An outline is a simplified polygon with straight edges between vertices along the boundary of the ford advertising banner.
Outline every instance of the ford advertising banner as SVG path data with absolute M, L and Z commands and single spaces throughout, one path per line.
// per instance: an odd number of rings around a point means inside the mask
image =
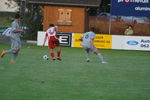
M 112 49 L 116 49 L 127 50 L 139 50 L 146 51 L 150 51 L 150 37 L 146 36 L 125 36 L 117 35 L 113 35 L 112 38 L 113 42 L 112 40 Z
M 110 5 L 112 5 L 111 12 L 112 15 L 129 16 L 133 16 L 146 17 L 150 17 L 150 0 L 111 0 L 112 4 Z

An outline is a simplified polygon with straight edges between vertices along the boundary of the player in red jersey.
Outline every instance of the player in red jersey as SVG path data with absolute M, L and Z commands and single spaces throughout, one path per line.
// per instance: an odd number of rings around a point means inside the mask
M 48 37 L 48 44 L 50 51 L 50 55 L 52 58 L 52 60 L 55 60 L 56 59 L 54 53 L 53 49 L 56 47 L 57 49 L 57 60 L 61 60 L 60 53 L 61 55 L 61 50 L 59 40 L 57 36 L 58 29 L 56 25 L 55 27 L 54 24 L 50 24 L 50 26 L 48 30 L 46 32 L 44 41 L 43 46 L 45 46 L 45 43 Z

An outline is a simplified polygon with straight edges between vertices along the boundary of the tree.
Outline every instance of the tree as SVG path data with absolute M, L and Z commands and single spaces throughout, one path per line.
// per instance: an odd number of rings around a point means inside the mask
M 25 22 L 23 22 L 26 27 L 28 28 L 25 35 L 25 39 L 27 39 L 36 40 L 37 38 L 37 33 L 38 31 L 43 29 L 42 26 L 42 21 L 43 23 L 42 17 L 42 13 L 41 8 L 37 5 L 29 5 L 27 6 L 28 10 L 28 11 L 25 16 L 24 21 Z
M 100 6 L 100 12 L 110 12 L 110 8 L 111 0 L 102 0 L 102 2 Z
M 110 10 L 110 6 L 111 0 L 102 0 L 99 8 L 91 8 L 89 12 L 90 16 L 95 16 L 100 14 L 98 13 L 104 12 L 108 12 L 109 14 Z

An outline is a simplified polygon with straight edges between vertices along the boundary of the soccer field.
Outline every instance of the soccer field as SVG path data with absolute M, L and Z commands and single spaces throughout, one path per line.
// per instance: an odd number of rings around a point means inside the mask
M 2 59 L 0 59 L 0 100 L 150 100 L 150 52 L 138 51 L 132 51 L 110 50 L 100 50 L 103 55 L 108 62 L 108 64 L 101 64 L 98 58 L 93 54 L 91 54 L 91 62 L 85 62 L 85 54 L 82 48 L 76 48 L 62 47 L 62 61 L 43 60 L 42 57 L 45 54 L 49 55 L 49 50 L 45 47 L 40 47 L 28 45 L 23 45 L 20 54 L 17 59 L 17 63 L 13 64 L 9 63 L 10 57 L 12 55 L 7 55 Z M 6 44 L 0 44 L 0 51 L 3 49 L 8 49 L 11 47 Z

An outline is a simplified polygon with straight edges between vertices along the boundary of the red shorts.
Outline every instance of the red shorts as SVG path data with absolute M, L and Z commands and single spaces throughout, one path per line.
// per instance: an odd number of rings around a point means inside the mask
M 50 49 L 56 48 L 54 47 L 56 46 L 60 46 L 60 44 L 58 38 L 55 36 L 50 36 L 49 39 L 48 45 Z

